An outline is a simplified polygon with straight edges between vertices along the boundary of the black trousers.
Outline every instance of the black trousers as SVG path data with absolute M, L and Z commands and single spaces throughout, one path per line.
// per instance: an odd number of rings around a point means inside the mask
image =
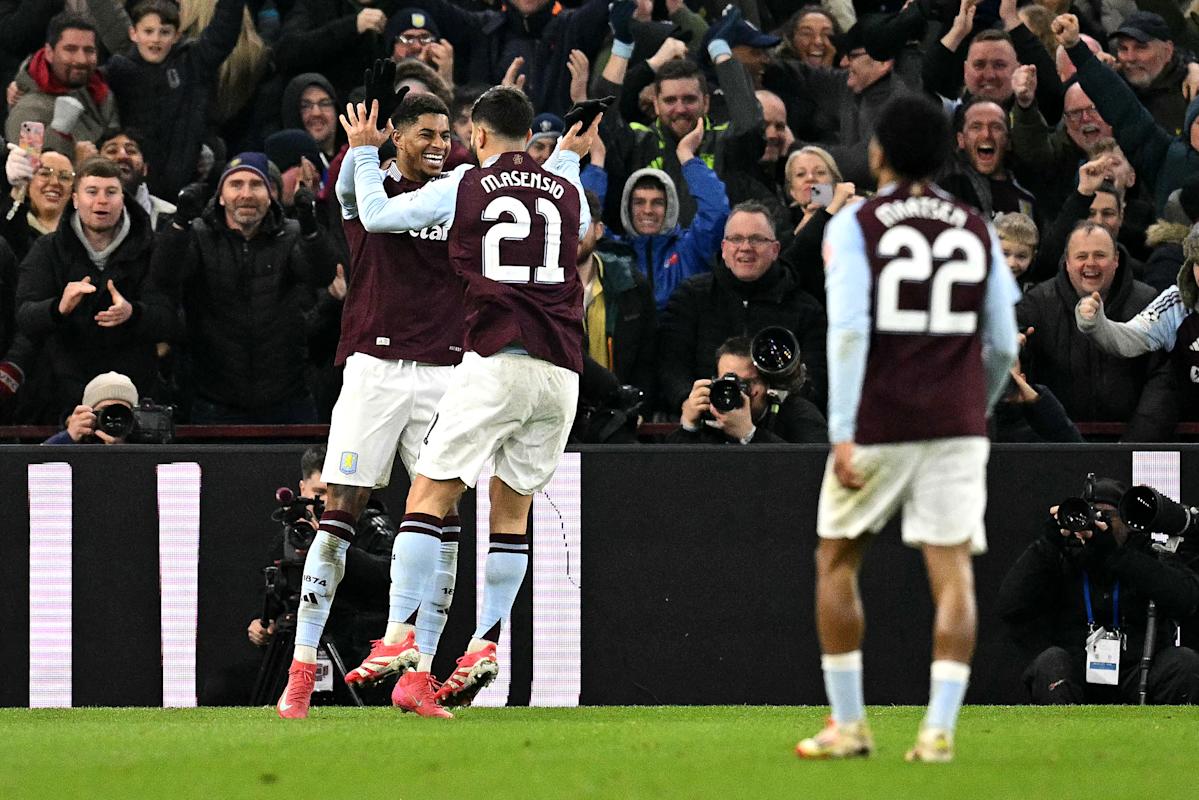
M 1085 652 L 1080 648 L 1074 651 L 1055 646 L 1042 651 L 1023 673 L 1022 679 L 1033 704 L 1134 703 L 1139 701 L 1140 658 L 1122 654 L 1119 686 L 1105 686 L 1088 684 L 1085 679 Z M 1147 702 L 1151 704 L 1199 704 L 1199 653 L 1187 647 L 1167 647 L 1157 652 L 1152 661 L 1147 684 Z

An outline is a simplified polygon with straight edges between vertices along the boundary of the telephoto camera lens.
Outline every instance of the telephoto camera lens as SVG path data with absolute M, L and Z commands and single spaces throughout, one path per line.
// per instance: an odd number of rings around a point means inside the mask
M 1057 510 L 1056 519 L 1059 526 L 1063 529 L 1074 532 L 1079 532 L 1091 529 L 1094 519 L 1094 511 L 1090 503 L 1083 499 L 1075 497 L 1062 501 Z
M 132 409 L 117 403 L 100 408 L 96 413 L 97 421 L 97 429 L 114 438 L 126 438 L 134 429 L 134 415 Z

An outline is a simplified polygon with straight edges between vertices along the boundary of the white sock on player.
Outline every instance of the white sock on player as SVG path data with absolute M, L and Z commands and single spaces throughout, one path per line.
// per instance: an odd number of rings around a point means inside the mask
M 321 530 L 316 533 L 305 559 L 300 601 L 297 611 L 294 659 L 306 663 L 315 663 L 317 647 L 327 621 L 336 590 L 345 571 L 345 553 L 349 545 L 348 541 Z
M 858 722 L 865 719 L 862 673 L 862 654 L 859 650 L 847 653 L 831 655 L 822 655 L 822 668 L 827 695 L 830 703 L 832 718 L 839 724 Z
M 929 706 L 923 722 L 924 727 L 954 731 L 969 680 L 970 665 L 950 660 L 937 660 L 932 663 L 930 671 L 931 685 Z

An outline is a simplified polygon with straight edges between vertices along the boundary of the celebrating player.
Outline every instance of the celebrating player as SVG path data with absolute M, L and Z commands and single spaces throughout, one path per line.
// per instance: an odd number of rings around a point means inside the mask
M 828 225 L 825 236 L 828 337 L 830 455 L 824 476 L 818 512 L 817 621 L 825 685 L 833 714 L 826 729 L 796 746 L 801 758 L 867 756 L 874 749 L 863 702 L 861 645 L 865 623 L 856 579 L 868 541 L 903 507 L 902 541 L 922 550 L 936 607 L 929 706 L 908 761 L 951 761 L 955 724 L 967 685 L 977 629 L 971 555 L 984 551 L 985 470 L 989 450 L 985 416 L 1002 392 L 1017 349 L 1014 304 L 1019 295 L 994 232 L 980 215 L 929 182 L 948 155 L 949 130 L 941 108 L 927 99 L 907 96 L 889 102 L 880 113 L 868 156 L 880 190 L 872 200 L 841 210 Z
M 352 148 L 360 219 L 368 231 L 413 231 L 436 225 L 450 225 L 450 262 L 465 284 L 466 327 L 465 352 L 425 436 L 393 556 L 398 563 L 398 591 L 416 603 L 436 566 L 436 539 L 425 534 L 439 529 L 466 487 L 472 486 L 485 462 L 492 460 L 490 537 L 482 611 L 472 640 L 452 675 L 440 688 L 423 667 L 403 674 L 392 696 L 396 706 L 417 711 L 432 704 L 465 705 L 498 673 L 496 649 L 502 619 L 508 615 L 528 565 L 526 527 L 533 494 L 548 483 L 564 450 L 577 399 L 582 349 L 582 290 L 575 267 L 577 243 L 591 221 L 579 181 L 579 157 L 588 151 L 599 119 L 583 132 L 577 123 L 563 138 L 543 169 L 525 153 L 534 109 L 521 91 L 497 86 L 483 94 L 473 106 L 471 145 L 482 167 L 463 166 L 414 192 L 388 198 L 383 190 L 376 149 L 384 134 L 375 129 L 376 109 L 359 105 L 342 119 Z
M 455 365 L 461 360 L 463 333 L 462 284 L 448 268 L 448 238 L 445 226 L 431 225 L 419 231 L 397 235 L 368 232 L 358 217 L 354 187 L 354 150 L 350 150 L 343 164 L 336 185 L 352 259 L 336 363 L 345 365 L 342 389 L 332 415 L 327 459 L 322 474 L 328 478 L 329 494 L 318 534 L 306 558 L 302 595 L 297 615 L 296 644 L 288 684 L 277 706 L 282 718 L 306 718 L 313 685 L 317 647 L 344 567 L 345 553 L 372 489 L 388 485 L 397 448 L 402 462 L 411 475 L 423 437 Z M 458 517 L 448 513 L 433 527 L 421 529 L 432 544 L 436 566 L 413 626 L 416 605 L 395 593 L 397 561 L 392 557 L 393 587 L 388 627 L 361 666 L 346 675 L 347 683 L 373 681 L 409 668 L 431 664 L 452 597 L 457 558 Z M 391 119 L 397 158 L 387 172 L 380 172 L 377 155 L 372 164 L 387 195 L 410 193 L 441 174 L 450 139 L 448 110 L 442 101 L 428 94 L 397 98 L 391 92 L 387 96 L 401 100 Z M 424 711 L 435 715 L 441 710 L 431 703 Z

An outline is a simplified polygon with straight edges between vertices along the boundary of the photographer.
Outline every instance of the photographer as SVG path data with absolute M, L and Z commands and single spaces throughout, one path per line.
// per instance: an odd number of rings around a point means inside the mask
M 770 389 L 751 356 L 751 339 L 739 336 L 726 340 L 716 351 L 716 378 L 695 380 L 690 394 L 683 402 L 681 412 L 682 427 L 667 438 L 667 443 L 739 444 L 763 443 L 827 443 L 827 423 L 817 407 L 797 392 L 803 378 L 793 384 L 793 390 L 785 393 Z
M 285 682 L 306 551 L 314 537 L 327 488 L 322 478 L 325 446 L 310 446 L 301 457 L 301 477 L 295 499 L 281 505 L 272 518 L 282 523 L 269 552 L 268 563 L 279 568 L 272 586 L 268 587 L 263 613 L 250 620 L 247 627 L 248 642 L 258 648 L 281 647 L 279 675 L 264 676 L 270 681 L 277 681 L 278 687 L 267 691 L 269 703 Z M 346 553 L 346 571 L 331 611 L 326 633 L 348 668 L 366 656 L 370 640 L 381 637 L 387 621 L 390 559 L 396 525 L 382 504 L 372 499 L 358 520 L 354 542 Z M 200 705 L 243 705 L 250 701 L 255 679 L 271 651 L 250 656 L 208 681 L 201 692 Z M 359 691 L 367 704 L 387 704 L 390 685 L 381 685 L 377 691 Z M 351 699 L 340 676 L 333 675 L 333 691 L 335 704 L 351 704 Z M 282 628 L 288 633 L 286 640 L 274 641 Z
M 104 410 L 114 407 L 122 407 L 129 410 L 130 415 L 139 402 L 138 390 L 129 377 L 116 372 L 108 372 L 96 376 L 85 386 L 80 405 L 76 406 L 66 421 L 65 429 L 46 440 L 43 444 L 74 444 L 87 443 L 120 444 L 125 442 L 125 436 L 115 435 L 105 430 L 113 425 L 109 420 L 116 420 L 116 414 Z
M 1199 575 L 1178 557 L 1156 558 L 1147 536 L 1130 529 L 1117 511 L 1126 486 L 1108 477 L 1089 481 L 1083 497 L 1052 507 L 1041 536 L 1028 547 L 1004 579 L 999 592 L 998 611 L 1031 662 L 1022 676 L 1031 701 L 1037 704 L 1132 703 L 1137 701 L 1150 599 L 1157 607 L 1158 627 L 1147 685 L 1148 704 L 1189 704 L 1199 702 L 1199 654 L 1187 647 L 1175 647 L 1175 620 L 1191 616 L 1199 605 Z M 1069 505 L 1086 509 L 1082 516 L 1058 511 Z

